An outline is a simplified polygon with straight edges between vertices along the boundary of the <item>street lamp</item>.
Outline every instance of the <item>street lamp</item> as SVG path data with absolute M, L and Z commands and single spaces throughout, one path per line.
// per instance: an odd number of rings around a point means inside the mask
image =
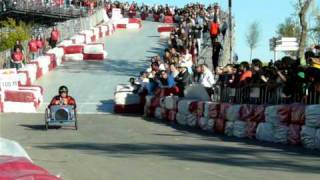
M 233 33 L 231 32 L 233 32 L 232 19 L 232 0 L 230 0 L 228 1 L 229 11 L 229 30 L 230 46 L 230 63 L 234 62 L 233 61 L 233 36 L 232 38 Z

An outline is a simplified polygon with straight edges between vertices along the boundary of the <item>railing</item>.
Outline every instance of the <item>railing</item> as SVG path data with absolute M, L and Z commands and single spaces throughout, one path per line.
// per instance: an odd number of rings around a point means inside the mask
M 94 8 L 92 12 L 89 11 L 90 8 L 85 6 L 78 5 L 74 5 L 70 6 L 70 4 L 71 0 L 70 0 L 69 4 L 62 4 L 62 5 L 51 3 L 44 3 L 40 1 L 20 0 L 13 0 L 11 1 L 4 1 L 0 2 L 0 14 L 13 11 L 17 13 L 30 13 L 43 16 L 48 16 L 64 18 L 74 18 L 82 16 L 83 17 L 87 16 L 91 13 L 92 14 L 98 9 L 103 8 L 103 4 L 98 4 L 98 7 Z
M 261 85 L 257 85 L 242 87 L 229 87 L 223 84 L 215 86 L 215 92 L 214 101 L 219 102 L 225 103 L 242 104 L 274 104 L 272 105 L 281 104 L 295 103 L 316 104 L 320 104 L 320 92 L 314 86 L 310 86 L 304 90 L 301 89 L 301 92 L 292 93 L 289 97 L 283 93 L 283 85 L 279 84 Z
M 70 38 L 72 36 L 84 30 L 87 30 L 95 26 L 103 21 L 103 17 L 104 17 L 103 13 L 105 12 L 104 9 L 97 9 L 95 13 L 91 16 L 72 19 L 62 22 L 56 23 L 56 26 L 60 32 L 61 36 L 60 38 L 61 40 Z M 0 69 L 4 68 L 8 68 L 9 63 L 11 56 L 11 49 L 9 49 L 2 52 L 0 52 Z M 45 39 L 49 39 L 51 35 L 51 33 L 52 27 L 46 27 L 48 28 L 43 27 L 40 33 L 38 30 L 35 36 L 40 35 Z M 23 46 L 25 50 L 27 50 L 27 42 L 23 42 Z M 26 55 L 26 51 L 23 53 Z

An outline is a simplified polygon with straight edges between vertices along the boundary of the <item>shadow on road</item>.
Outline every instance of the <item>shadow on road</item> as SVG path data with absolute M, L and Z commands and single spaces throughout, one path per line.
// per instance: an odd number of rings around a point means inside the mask
M 33 125 L 21 124 L 18 126 L 25 127 L 27 129 L 33 130 L 44 131 L 46 130 L 45 125 Z M 61 129 L 61 126 L 50 126 L 49 129 Z
M 178 144 L 112 144 L 90 143 L 85 142 L 83 143 L 58 143 L 38 146 L 39 148 L 46 149 L 64 149 L 81 150 L 91 154 L 96 153 L 100 154 L 104 153 L 108 156 L 118 157 L 120 158 L 135 157 L 149 155 L 155 155 L 167 157 L 172 159 L 188 161 L 194 161 L 206 163 L 216 163 L 230 166 L 245 167 L 261 170 L 269 170 L 297 172 L 312 173 L 319 173 L 320 169 L 320 160 L 318 155 L 314 154 L 310 154 L 307 156 L 314 156 L 312 165 L 301 162 L 294 161 L 294 159 L 286 158 L 285 160 L 281 158 L 278 159 L 269 157 L 270 153 L 294 157 L 292 153 L 279 151 L 280 150 L 267 148 L 265 149 L 248 148 L 238 147 L 229 147 L 218 145 L 200 145 Z

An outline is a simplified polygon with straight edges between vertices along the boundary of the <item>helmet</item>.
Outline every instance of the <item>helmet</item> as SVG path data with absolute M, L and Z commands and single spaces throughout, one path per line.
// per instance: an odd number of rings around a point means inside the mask
M 64 86 L 60 86 L 59 89 L 59 94 L 63 94 L 61 93 L 66 92 L 68 95 L 68 88 L 67 87 L 63 85 Z

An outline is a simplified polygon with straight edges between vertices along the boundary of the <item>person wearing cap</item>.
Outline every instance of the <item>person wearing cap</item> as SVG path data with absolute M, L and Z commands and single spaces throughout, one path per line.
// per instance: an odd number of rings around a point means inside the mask
M 61 106 L 65 105 L 69 105 L 74 106 L 74 110 L 76 107 L 76 102 L 74 98 L 68 95 L 68 88 L 65 86 L 61 86 L 60 85 L 58 93 L 60 94 L 54 97 L 53 98 L 50 103 L 48 107 L 50 108 L 52 106 L 57 105 L 61 105 Z
M 176 85 L 179 89 L 179 95 L 180 97 L 184 97 L 184 91 L 186 87 L 192 83 L 191 77 L 187 69 L 187 65 L 184 63 L 182 63 L 178 65 L 178 69 L 179 73 L 175 79 L 176 83 Z

